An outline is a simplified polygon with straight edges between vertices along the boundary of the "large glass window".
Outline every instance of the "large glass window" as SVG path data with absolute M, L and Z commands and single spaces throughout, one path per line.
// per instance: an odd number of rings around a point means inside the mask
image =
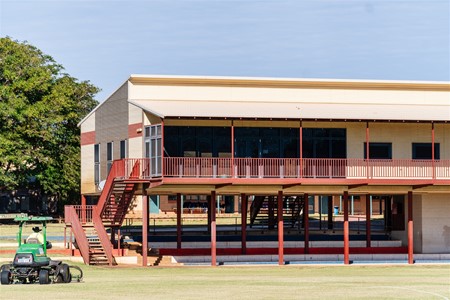
M 100 181 L 100 144 L 95 144 L 94 147 L 94 181 L 95 185 L 98 185 Z
M 392 143 L 369 143 L 369 159 L 392 159 Z M 364 143 L 364 158 L 367 159 L 367 143 Z
M 165 155 L 172 157 L 231 157 L 231 131 L 230 127 L 207 127 L 191 126 L 185 127 L 169 126 L 165 126 L 164 131 L 164 144 Z
M 432 159 L 432 144 L 430 143 L 412 143 L 412 159 L 426 160 L 431 159 Z M 439 161 L 440 157 L 440 144 L 435 142 L 434 147 L 434 159 Z
M 346 148 L 346 128 L 303 128 L 303 158 L 346 158 L 347 153 Z
M 150 164 L 151 176 L 161 176 L 162 166 L 162 138 L 161 125 L 159 124 L 157 125 L 153 125 L 146 128 L 145 133 L 145 152 L 146 158 L 150 158 Z
M 297 128 L 280 128 L 280 157 L 285 158 L 294 158 L 299 157 L 299 129 Z

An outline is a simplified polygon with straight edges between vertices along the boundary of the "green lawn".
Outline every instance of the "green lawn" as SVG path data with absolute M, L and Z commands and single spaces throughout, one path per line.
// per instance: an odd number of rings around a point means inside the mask
M 346 266 L 292 266 L 241 266 L 235 267 L 223 266 L 215 268 L 207 267 L 133 268 L 107 268 L 84 266 L 85 278 L 83 283 L 66 284 L 42 286 L 38 285 L 24 285 L 0 286 L 0 294 L 2 299 L 141 299 L 362 299 L 450 299 L 450 267 L 446 265 L 419 265 L 385 266 L 381 265 L 361 266 L 356 265 Z

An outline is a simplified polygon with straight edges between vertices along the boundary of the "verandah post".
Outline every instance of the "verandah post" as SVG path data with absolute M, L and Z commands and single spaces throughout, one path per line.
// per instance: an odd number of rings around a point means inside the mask
M 216 193 L 215 191 L 211 191 L 211 197 L 210 202 L 211 202 L 210 206 L 211 230 L 211 266 L 215 267 L 216 265 L 216 208 L 215 204 L 216 198 Z
M 348 218 L 349 214 L 348 203 L 349 205 L 348 196 L 348 191 L 344 191 L 344 195 L 343 199 L 344 203 L 344 222 L 343 226 L 344 232 L 344 264 L 348 264 L 350 263 L 349 256 L 349 227 Z
M 248 196 L 242 192 L 241 197 L 241 252 L 242 254 L 246 254 L 246 234 L 247 220 L 247 216 Z
M 413 202 L 412 204 L 413 196 L 412 191 L 409 191 L 408 194 L 408 264 L 413 264 L 414 262 L 413 245 L 414 247 L 413 238 Z
M 148 240 L 148 234 L 149 214 L 149 206 L 148 199 L 149 199 L 148 195 L 147 195 L 144 190 L 143 200 L 142 198 L 142 213 L 143 217 L 142 228 L 142 266 L 147 266 Z
M 182 239 L 181 236 L 182 233 L 181 222 L 182 209 L 183 209 L 181 205 L 181 194 L 179 193 L 177 193 L 177 234 L 177 250 L 180 250 L 181 248 Z
M 283 211 L 283 193 L 282 191 L 278 191 L 277 207 L 278 227 L 278 264 L 283 266 L 284 262 L 284 232 Z

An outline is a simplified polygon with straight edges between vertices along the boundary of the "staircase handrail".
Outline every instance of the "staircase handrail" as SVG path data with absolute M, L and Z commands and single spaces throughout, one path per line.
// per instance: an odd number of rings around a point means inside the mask
M 100 208 L 98 207 L 94 207 L 93 218 L 93 223 L 100 241 L 107 257 L 110 266 L 116 263 L 112 253 L 112 245 L 109 239 L 108 235 L 104 226 L 99 212 Z
M 111 194 L 112 190 L 111 188 L 115 178 L 117 177 L 124 176 L 125 170 L 125 160 L 123 159 L 121 160 L 115 160 L 112 165 L 101 194 L 98 201 L 97 206 L 98 210 L 99 208 L 99 213 L 102 213 L 104 210 L 106 205 L 105 205 Z
M 254 225 L 253 224 L 261 208 L 265 198 L 265 196 L 254 196 L 250 209 L 250 225 Z
M 78 248 L 83 258 L 85 264 L 90 264 L 89 247 L 89 243 L 81 223 L 80 218 L 77 213 L 74 206 L 66 205 L 65 208 L 65 223 L 68 224 L 70 223 L 71 229 L 74 234 Z

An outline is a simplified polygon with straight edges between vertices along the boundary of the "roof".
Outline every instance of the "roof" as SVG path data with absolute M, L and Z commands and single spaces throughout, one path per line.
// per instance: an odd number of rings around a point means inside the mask
M 195 76 L 133 75 L 128 78 L 128 101 L 140 108 L 162 118 L 176 117 L 187 118 L 195 117 L 202 118 L 236 118 L 315 119 L 372 120 L 417 121 L 450 121 L 450 82 L 434 81 L 395 81 L 287 78 Z M 104 103 L 100 104 L 77 125 L 79 126 Z
M 276 78 L 227 77 L 174 76 L 131 75 L 129 80 L 130 84 L 129 102 L 161 118 L 175 117 L 180 118 L 247 118 L 278 119 L 331 119 L 354 120 L 433 121 L 450 121 L 450 82 L 398 81 L 311 79 Z

